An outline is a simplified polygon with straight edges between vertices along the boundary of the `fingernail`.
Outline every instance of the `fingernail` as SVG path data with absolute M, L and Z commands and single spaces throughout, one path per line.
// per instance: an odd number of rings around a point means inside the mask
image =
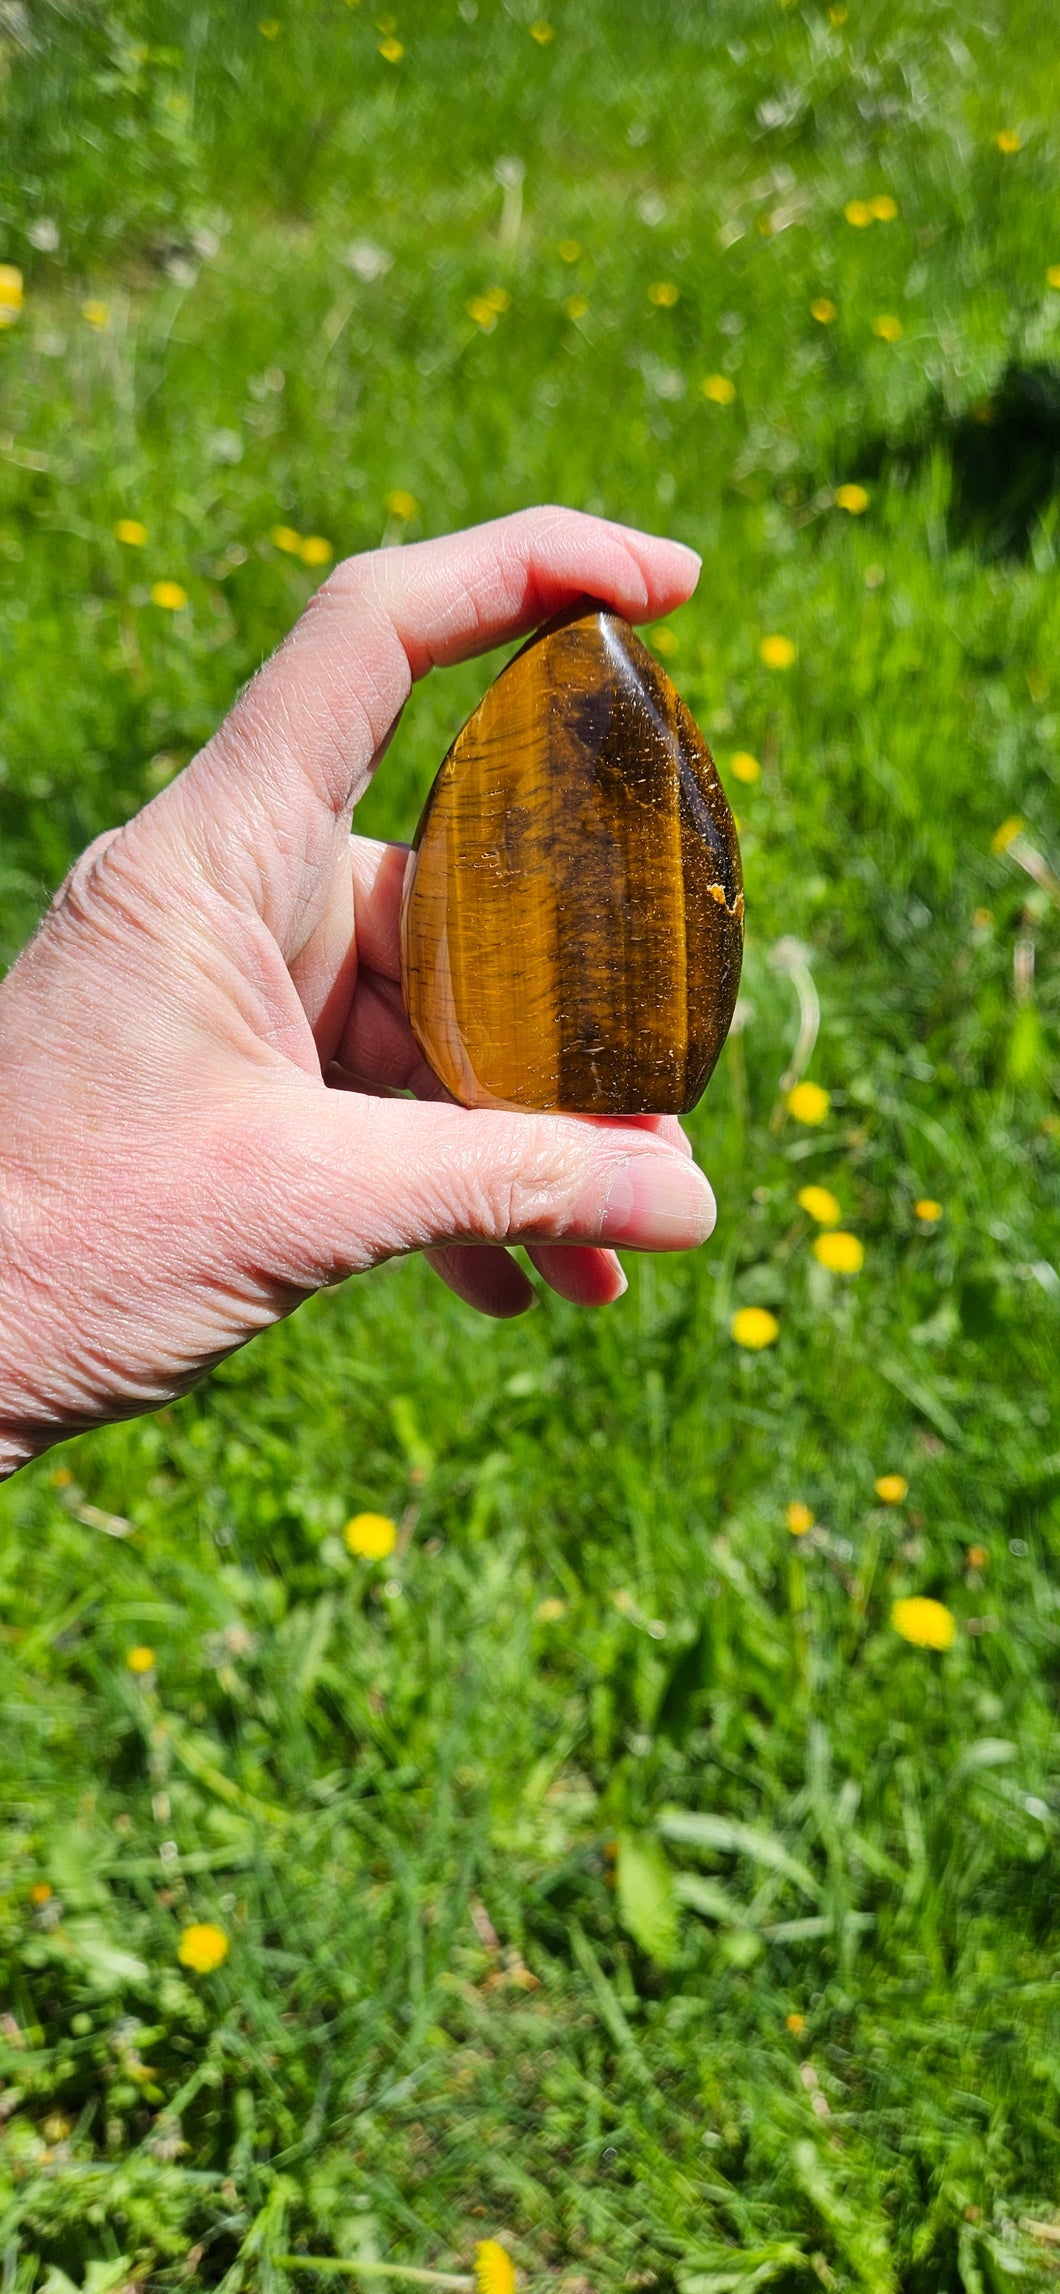
M 631 1159 L 619 1167 L 609 1189 L 600 1230 L 600 1241 L 647 1249 L 679 1249 L 695 1247 L 709 1236 L 715 1224 L 716 1206 L 710 1185 L 695 1165 L 678 1160 L 677 1156 L 647 1155 Z

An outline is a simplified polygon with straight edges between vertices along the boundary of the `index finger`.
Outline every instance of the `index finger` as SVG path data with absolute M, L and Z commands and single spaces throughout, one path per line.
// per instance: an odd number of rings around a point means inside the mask
M 684 601 L 696 584 L 700 560 L 686 546 L 567 509 L 537 508 L 435 540 L 370 553 L 341 563 L 180 783 L 186 801 L 200 799 L 213 837 L 220 834 L 229 860 L 242 849 L 253 855 L 252 898 L 285 947 L 304 909 L 308 882 L 333 853 L 336 828 L 343 832 L 415 679 L 435 665 L 455 662 L 517 638 L 582 594 L 598 598 L 632 620 L 652 619 Z

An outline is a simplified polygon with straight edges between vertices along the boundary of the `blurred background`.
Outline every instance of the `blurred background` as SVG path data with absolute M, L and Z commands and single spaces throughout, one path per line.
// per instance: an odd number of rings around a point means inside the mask
M 0 959 L 9 962 L 78 849 L 178 773 L 336 559 L 550 498 L 679 535 L 705 555 L 697 597 L 648 637 L 706 730 L 742 828 L 749 942 L 737 1027 L 690 1131 L 720 1199 L 717 1234 L 695 1258 L 631 1264 L 628 1297 L 596 1318 L 547 1298 L 525 1327 L 484 1324 L 408 1262 L 318 1300 L 175 1408 L 54 1453 L 0 1493 L 0 2234 L 5 2292 L 312 2284 L 311 2259 L 468 2271 L 485 2240 L 483 2294 L 508 2294 L 508 2255 L 531 2287 L 734 2294 L 757 2287 L 981 2294 L 1048 2273 L 1058 2255 L 1057 1616 L 1058 909 L 1060 246 L 1052 25 L 1024 0 L 425 1 L 405 14 L 340 0 L 4 2 L 0 9 Z M 410 835 L 437 763 L 501 657 L 419 687 L 360 819 L 374 833 Z

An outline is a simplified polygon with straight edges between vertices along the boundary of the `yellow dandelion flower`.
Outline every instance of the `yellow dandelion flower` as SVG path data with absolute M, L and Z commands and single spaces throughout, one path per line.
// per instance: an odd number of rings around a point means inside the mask
M 82 302 L 81 309 L 83 318 L 93 328 L 98 331 L 106 330 L 110 322 L 110 307 L 103 301 L 93 298 L 89 298 Z
M 999 856 L 1005 853 L 1024 829 L 1025 823 L 1021 816 L 1011 816 L 1004 821 L 991 838 L 990 847 L 992 853 Z
M 1011 155 L 1021 150 L 1022 140 L 1020 133 L 1014 129 L 1002 129 L 996 134 L 995 141 L 998 149 L 1005 155 Z
M 153 584 L 150 595 L 153 603 L 166 610 L 179 611 L 188 604 L 188 594 L 179 583 L 171 580 L 161 580 Z
M 51 1476 L 52 1485 L 58 1489 L 65 1489 L 71 1487 L 74 1478 L 72 1472 L 68 1467 L 60 1466 L 55 1469 Z
M 390 1518 L 374 1512 L 365 1512 L 352 1517 L 346 1524 L 342 1534 L 348 1551 L 359 1558 L 378 1560 L 387 1558 L 395 1547 L 397 1536 L 396 1526 Z
M 392 489 L 385 497 L 387 510 L 393 516 L 404 521 L 412 519 L 417 515 L 419 507 L 418 500 L 412 493 L 402 489 Z
M 759 648 L 760 658 L 765 665 L 776 670 L 786 670 L 792 666 L 797 656 L 796 644 L 784 634 L 769 634 L 762 639 Z
M 672 308 L 678 303 L 680 291 L 674 282 L 660 281 L 651 283 L 648 288 L 648 299 L 655 307 Z
M 801 2014 L 796 2012 L 789 2014 L 786 2018 L 786 2027 L 789 2032 L 796 2036 L 800 2035 L 805 2029 L 805 2017 Z M 834 16 L 835 11 L 831 12 Z
M 895 219 L 898 213 L 898 204 L 891 194 L 878 194 L 873 197 L 869 203 L 873 219 L 880 221 L 889 221 Z
M 17 265 L 2 263 L 0 267 L 0 325 L 12 324 L 22 310 L 24 301 L 23 274 Z
M 813 1244 L 813 1254 L 819 1263 L 830 1272 L 855 1275 L 861 1271 L 864 1263 L 864 1247 L 859 1238 L 845 1230 L 838 1229 L 818 1235 Z
M 574 321 L 581 319 L 587 314 L 589 307 L 587 299 L 581 296 L 575 295 L 566 299 L 563 307 L 568 318 Z
M 866 488 L 859 483 L 845 483 L 836 489 L 834 498 L 836 505 L 851 515 L 860 515 L 868 508 L 870 497 Z
M 326 538 L 318 535 L 308 536 L 302 543 L 299 553 L 303 562 L 310 567 L 321 566 L 330 562 L 334 554 L 332 546 Z
M 673 657 L 679 649 L 679 640 L 676 633 L 665 624 L 651 632 L 650 641 L 653 649 L 662 656 L 668 658 Z
M 117 521 L 114 527 L 115 537 L 123 544 L 134 547 L 141 547 L 146 544 L 148 537 L 148 529 L 140 520 L 129 518 L 122 518 Z
M 379 55 L 390 64 L 397 64 L 403 56 L 405 51 L 402 43 L 392 35 L 388 35 L 379 43 L 378 50 Z
M 702 382 L 703 393 L 710 402 L 723 406 L 729 405 L 736 399 L 736 389 L 729 377 L 721 374 L 710 374 Z
M 514 2294 L 516 2279 L 515 2269 L 507 2250 L 496 2240 L 484 2240 L 477 2245 L 475 2256 L 475 2275 L 478 2294 Z
M 270 538 L 275 547 L 289 554 L 300 556 L 303 544 L 303 538 L 297 530 L 285 525 L 278 525 L 271 530 Z
M 943 1206 L 936 1200 L 929 1198 L 921 1198 L 914 1204 L 914 1212 L 917 1219 L 925 1224 L 936 1224 L 943 1216 Z
M 970 1569 L 981 1571 L 987 1567 L 990 1558 L 988 1549 L 981 1545 L 972 1545 L 967 1550 L 966 1559 Z
M 901 321 L 895 314 L 881 314 L 872 321 L 872 330 L 879 339 L 891 344 L 895 343 L 903 337 L 904 329 Z
M 824 1121 L 830 1110 L 831 1102 L 829 1093 L 816 1083 L 809 1081 L 804 1081 L 794 1086 L 787 1095 L 785 1103 L 788 1111 L 797 1121 L 809 1125 L 818 1125 Z
M 179 1963 L 198 1974 L 207 1974 L 217 1969 L 225 1961 L 229 1951 L 229 1939 L 221 1928 L 209 1921 L 192 1924 L 182 1932 L 177 1949 Z
M 905 1477 L 897 1473 L 887 1473 L 877 1478 L 874 1483 L 875 1494 L 884 1504 L 899 1504 L 904 1500 L 908 1492 L 908 1484 Z
M 810 307 L 811 314 L 816 321 L 823 325 L 831 324 L 837 316 L 837 306 L 829 297 L 818 297 L 811 302 Z
M 952 1646 L 956 1632 L 956 1621 L 951 1611 L 943 1604 L 929 1597 L 917 1596 L 896 1600 L 891 1611 L 891 1625 L 906 1640 L 917 1647 L 943 1651 Z
M 545 1597 L 538 1605 L 535 1614 L 538 1623 L 549 1624 L 557 1622 L 566 1614 L 567 1604 L 563 1599 L 557 1596 Z
M 811 1509 L 802 1501 L 792 1501 L 787 1505 L 785 1515 L 787 1527 L 793 1536 L 801 1537 L 807 1534 L 814 1526 L 815 1517 Z
M 1053 290 L 1060 290 L 1060 264 L 1053 264 L 1048 267 L 1046 274 L 1047 283 Z
M 554 26 L 544 21 L 538 21 L 529 27 L 531 38 L 539 45 L 543 46 L 549 43 L 555 37 Z
M 579 259 L 582 251 L 581 243 L 571 237 L 561 242 L 558 249 L 560 257 L 565 263 L 572 264 Z
M 846 204 L 843 211 L 847 221 L 856 228 L 863 228 L 869 225 L 873 219 L 871 206 L 868 202 L 855 198 Z
M 739 751 L 733 754 L 729 761 L 730 770 L 735 778 L 742 783 L 750 785 L 761 777 L 761 766 L 758 759 L 752 753 Z
M 738 1345 L 745 1349 L 753 1351 L 761 1350 L 773 1344 L 779 1336 L 779 1321 L 768 1309 L 755 1306 L 747 1306 L 734 1313 L 730 1326 L 731 1336 Z
M 840 1204 L 832 1192 L 820 1185 L 810 1184 L 800 1190 L 797 1199 L 800 1206 L 822 1227 L 831 1228 L 838 1226 L 842 1215 Z
M 511 296 L 507 290 L 499 286 L 494 286 L 486 290 L 483 300 L 498 314 L 502 313 L 509 309 L 511 304 Z
M 29 1892 L 31 1902 L 38 1907 L 42 1906 L 51 1900 L 53 1892 L 50 1884 L 44 1880 L 35 1882 L 31 1886 Z
M 126 1665 L 131 1672 L 137 1675 L 148 1674 L 155 1666 L 155 1652 L 150 1646 L 141 1644 L 131 1647 L 126 1654 Z
M 466 306 L 469 315 L 484 332 L 491 332 L 496 325 L 497 312 L 493 303 L 486 295 L 471 297 Z

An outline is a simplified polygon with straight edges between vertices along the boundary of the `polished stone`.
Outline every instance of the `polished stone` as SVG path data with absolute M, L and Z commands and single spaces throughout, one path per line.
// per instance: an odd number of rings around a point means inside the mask
M 428 797 L 406 875 L 402 912 L 402 970 L 406 1006 L 415 1038 L 435 1074 L 461 1103 L 606 1114 L 685 1111 L 696 1103 L 718 1059 L 735 1007 L 741 965 L 744 901 L 735 823 L 704 738 L 660 664 L 618 614 L 585 603 L 547 625 L 508 663 L 453 743 Z

